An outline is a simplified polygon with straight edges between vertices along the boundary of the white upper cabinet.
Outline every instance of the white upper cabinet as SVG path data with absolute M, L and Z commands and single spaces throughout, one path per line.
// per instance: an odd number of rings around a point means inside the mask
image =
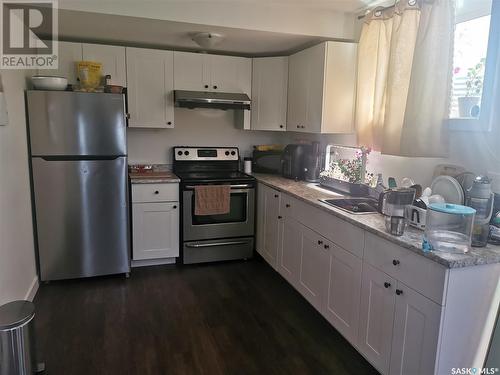
M 180 52 L 174 51 L 174 69 L 175 73 L 174 78 L 174 88 L 179 90 L 200 91 L 207 91 L 210 87 L 210 68 L 209 55 L 200 53 Z
M 251 97 L 251 78 L 252 74 L 251 59 L 240 57 L 181 52 L 175 51 L 174 54 L 175 76 L 175 89 L 180 90 L 207 91 L 247 93 Z
M 289 57 L 288 105 L 287 130 L 312 133 L 352 133 L 354 128 L 355 89 L 356 85 L 356 67 L 357 45 L 353 43 L 328 41 L 304 50 Z
M 126 86 L 126 82 L 125 47 L 96 44 L 84 44 L 82 46 L 82 50 L 83 60 L 94 61 L 102 63 L 102 76 L 111 75 L 111 82 L 113 85 Z
M 127 74 L 128 102 L 130 118 L 129 123 L 129 127 L 162 128 L 174 128 L 174 122 L 173 77 L 173 51 L 132 48 L 126 48 Z
M 215 55 L 210 55 L 211 73 L 211 89 L 215 91 L 237 93 L 245 93 L 251 98 L 252 72 L 252 62 L 249 58 L 229 56 Z
M 286 131 L 287 96 L 288 84 L 288 57 L 270 57 L 268 58 L 254 58 L 252 64 L 252 95 L 251 130 L 261 130 Z
M 59 76 L 67 78 L 69 84 L 77 84 L 77 75 L 76 62 L 82 60 L 82 43 L 64 42 L 60 41 L 58 44 L 58 69 L 38 69 L 36 74 L 42 75 Z

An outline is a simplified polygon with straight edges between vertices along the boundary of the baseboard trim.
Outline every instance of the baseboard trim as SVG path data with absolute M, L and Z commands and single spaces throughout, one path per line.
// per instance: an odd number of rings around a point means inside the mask
M 172 258 L 153 259 L 145 260 L 132 260 L 131 265 L 132 268 L 148 266 L 162 265 L 169 264 L 173 264 L 177 261 L 175 257 L 170 257 Z
M 37 276 L 35 276 L 25 296 L 25 300 L 32 301 L 35 297 L 39 287 L 39 281 Z

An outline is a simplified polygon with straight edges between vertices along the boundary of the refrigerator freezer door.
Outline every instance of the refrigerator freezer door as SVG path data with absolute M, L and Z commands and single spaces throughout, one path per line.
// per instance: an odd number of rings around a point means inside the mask
M 43 281 L 129 272 L 130 268 L 128 195 L 127 168 L 127 157 L 121 157 L 111 160 L 48 161 L 35 156 L 32 160 L 34 194 L 36 210 L 36 218 L 40 275 Z
M 42 91 L 30 90 L 27 94 L 31 151 L 32 156 L 74 156 L 78 157 L 95 156 L 126 155 L 126 123 L 124 105 L 124 96 L 120 94 L 87 93 L 60 91 Z

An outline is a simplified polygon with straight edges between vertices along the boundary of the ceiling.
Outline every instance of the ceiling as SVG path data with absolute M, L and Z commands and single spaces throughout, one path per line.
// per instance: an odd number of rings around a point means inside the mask
M 59 39 L 67 41 L 79 41 L 99 43 L 191 51 L 201 51 L 200 47 L 190 39 L 195 32 L 209 31 L 224 34 L 225 40 L 209 52 L 249 56 L 265 56 L 288 55 L 327 39 L 322 37 L 252 30 L 225 27 L 201 25 L 191 23 L 104 14 L 60 9 L 59 14 Z M 360 3 L 357 0 L 344 0 L 337 3 L 354 2 Z M 312 1 L 318 6 L 326 1 Z M 299 1 L 289 0 L 285 2 L 295 3 Z M 251 0 L 255 1 L 266 1 L 264 0 Z

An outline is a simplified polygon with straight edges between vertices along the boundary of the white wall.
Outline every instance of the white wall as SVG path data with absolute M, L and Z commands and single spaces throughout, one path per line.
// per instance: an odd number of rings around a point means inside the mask
M 3 90 L 6 94 L 9 122 L 8 126 L 0 126 L 0 305 L 13 300 L 27 298 L 29 293 L 38 287 L 36 275 L 30 192 L 29 174 L 27 154 L 27 146 L 24 95 L 26 77 L 31 75 L 31 71 L 0 71 L 3 83 Z
M 128 129 L 128 145 L 129 163 L 164 163 L 171 164 L 172 160 L 171 147 L 176 146 L 239 146 L 241 155 L 246 156 L 251 156 L 253 144 L 283 143 L 286 139 L 284 133 L 278 132 L 254 131 L 247 131 L 241 130 L 235 126 L 233 110 L 226 111 L 211 109 L 192 109 L 175 108 L 175 129 Z
M 214 0 L 209 1 L 197 0 L 164 0 L 160 1 L 114 0 L 88 0 L 84 1 L 64 0 L 59 0 L 59 7 L 64 9 L 82 11 L 174 21 L 266 31 L 351 39 L 354 34 L 354 16 L 331 10 L 324 7 L 316 7 L 304 5 L 308 2 L 295 3 L 291 2 L 272 3 L 266 0 L 260 1 Z

